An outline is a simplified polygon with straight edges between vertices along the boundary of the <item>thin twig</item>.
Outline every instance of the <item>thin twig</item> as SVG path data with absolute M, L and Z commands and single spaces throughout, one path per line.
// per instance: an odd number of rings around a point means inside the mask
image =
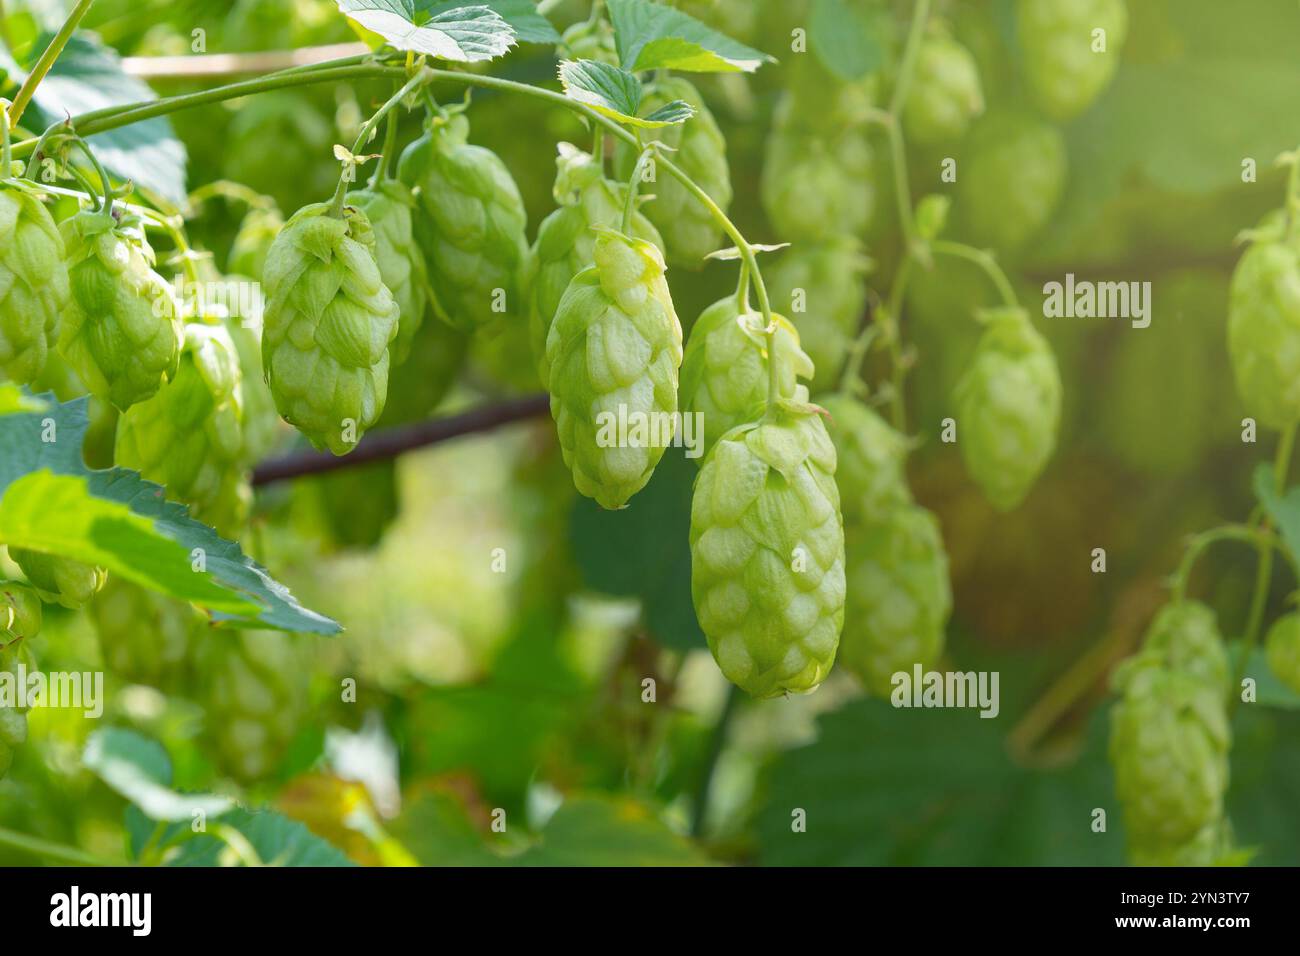
M 294 50 L 171 56 L 126 57 L 121 60 L 123 70 L 129 75 L 151 79 L 211 77 L 269 73 L 300 66 L 319 64 L 333 59 L 367 54 L 371 51 L 365 44 L 357 42 L 318 46 Z
M 549 410 L 549 395 L 540 394 L 506 400 L 496 404 L 477 408 L 462 414 L 371 433 L 365 436 L 351 453 L 340 457 L 324 451 L 307 450 L 295 452 L 263 462 L 254 471 L 252 482 L 256 487 L 299 477 L 323 474 L 375 461 L 391 459 L 407 452 L 458 437 L 492 430 L 500 426 L 541 416 Z

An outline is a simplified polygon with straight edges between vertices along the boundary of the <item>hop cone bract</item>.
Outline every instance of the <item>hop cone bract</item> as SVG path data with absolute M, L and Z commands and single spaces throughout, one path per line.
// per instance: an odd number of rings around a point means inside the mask
M 416 202 L 409 188 L 398 180 L 387 179 L 372 188 L 349 193 L 348 201 L 359 208 L 367 215 L 375 234 L 375 257 L 383 280 L 397 302 L 399 313 L 398 332 L 390 347 L 391 364 L 396 365 L 405 361 L 415 334 L 423 321 L 427 304 L 428 277 L 424 259 L 414 240 L 412 214 Z
M 63 239 L 51 215 L 35 193 L 12 180 L 0 181 L 0 374 L 20 384 L 32 383 L 44 369 L 48 354 L 55 344 L 60 317 L 68 303 L 70 292 Z

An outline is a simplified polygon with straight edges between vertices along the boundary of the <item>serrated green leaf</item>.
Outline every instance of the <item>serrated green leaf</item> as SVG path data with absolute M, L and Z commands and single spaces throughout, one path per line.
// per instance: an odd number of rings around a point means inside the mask
M 538 12 L 534 0 L 480 0 L 475 6 L 488 6 L 513 28 L 519 41 L 540 44 L 554 44 L 560 42 L 561 36 L 548 19 Z M 430 4 L 425 0 L 427 12 L 434 15 L 466 6 L 465 0 L 446 0 Z
M 393 48 L 457 62 L 479 62 L 494 59 L 507 53 L 515 41 L 515 31 L 501 15 L 486 4 L 446 6 L 440 5 L 435 10 L 419 0 L 336 0 L 340 10 L 364 29 L 384 38 Z
M 322 634 L 338 633 L 339 624 L 300 606 L 288 590 L 242 552 L 239 544 L 223 539 L 212 529 L 189 517 L 187 507 L 164 499 L 164 489 L 127 469 L 89 470 L 82 461 L 81 450 L 88 422 L 88 399 L 83 397 L 60 405 L 50 400 L 47 410 L 0 415 L 0 541 L 101 566 L 143 586 L 204 607 L 220 622 Z M 203 554 L 206 571 L 195 571 L 192 563 L 195 552 Z
M 666 125 L 637 120 L 636 115 L 642 96 L 642 85 L 636 76 L 611 65 L 592 60 L 566 61 L 559 63 L 558 74 L 566 95 L 571 99 L 589 106 L 601 113 L 620 122 L 635 125 Z
M 96 774 L 105 784 L 135 805 L 145 816 L 154 821 L 189 822 L 197 811 L 212 820 L 234 808 L 234 801 L 227 797 L 214 794 L 182 794 L 171 789 L 172 771 L 170 759 L 161 744 L 129 730 L 111 727 L 93 732 L 86 742 L 82 759 L 84 766 Z
M 809 31 L 809 45 L 823 65 L 835 75 L 846 81 L 856 80 L 880 68 L 885 61 L 886 27 L 878 11 L 863 11 L 851 6 L 844 0 L 815 0 Z
M 102 44 L 93 34 L 75 32 L 34 94 L 31 107 L 37 116 L 24 119 L 25 125 L 41 127 L 84 113 L 108 107 L 157 100 L 157 94 L 142 81 L 124 72 L 118 53 Z M 110 173 L 123 180 L 130 180 L 173 203 L 183 204 L 186 194 L 186 152 L 165 116 L 89 136 L 88 142 Z M 0 47 L 0 63 L 11 82 L 21 83 L 35 60 L 18 64 L 4 47 Z M 34 58 L 43 51 L 54 34 L 47 33 L 37 37 L 26 56 Z
M 774 58 L 721 34 L 680 10 L 645 0 L 610 0 L 608 5 L 621 65 L 631 71 L 662 69 L 697 72 L 753 72 L 766 63 L 776 62 Z

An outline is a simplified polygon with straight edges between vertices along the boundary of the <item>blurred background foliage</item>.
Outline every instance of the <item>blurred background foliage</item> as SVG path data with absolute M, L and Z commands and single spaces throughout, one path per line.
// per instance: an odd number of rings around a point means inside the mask
M 757 703 L 730 700 L 691 611 L 686 529 L 694 465 L 672 452 L 628 510 L 608 514 L 575 494 L 546 419 L 309 481 L 260 488 L 247 546 L 309 605 L 347 625 L 340 638 L 287 637 L 300 663 L 279 674 L 302 700 L 286 733 L 262 735 L 267 765 L 245 775 L 223 762 L 208 669 L 175 686 L 144 687 L 109 669 L 107 723 L 138 729 L 167 747 L 179 789 L 220 788 L 281 809 L 360 863 L 493 864 L 1122 864 L 1124 840 L 1105 754 L 1105 669 L 1135 647 L 1190 531 L 1248 513 L 1255 446 L 1242 445 L 1223 327 L 1235 236 L 1280 202 L 1284 178 L 1270 164 L 1298 135 L 1283 118 L 1300 115 L 1299 6 L 1290 0 L 1134 0 L 1121 68 L 1096 105 L 1064 127 L 1068 184 L 1045 229 L 1019 248 L 997 250 L 1025 302 L 1035 310 L 1045 282 L 1064 278 L 1152 282 L 1151 328 L 1101 318 L 1040 321 L 1060 360 L 1067 400 L 1058 454 L 1022 508 L 996 516 L 936 434 L 978 331 L 971 314 L 994 295 L 976 268 L 947 259 L 913 281 L 902 321 L 916 358 L 907 398 L 921 446 L 910 462 L 918 499 L 940 517 L 956 595 L 946 665 L 1001 672 L 1001 712 L 894 710 L 837 673 L 813 696 Z M 228 178 L 272 198 L 285 215 L 333 190 L 332 143 L 349 141 L 385 89 L 364 84 L 278 93 L 173 114 L 190 188 Z M 125 57 L 186 55 L 200 27 L 209 53 L 276 50 L 356 39 L 328 0 L 100 0 L 85 24 Z M 116 856 L 132 830 L 122 802 L 80 765 L 89 723 L 73 712 L 37 709 L 13 770 L 0 784 L 0 826 Z M 778 241 L 757 198 L 775 99 L 800 65 L 788 31 L 811 15 L 805 2 L 689 0 L 682 7 L 782 61 L 753 75 L 706 76 L 699 82 L 727 137 L 738 225 L 756 241 Z M 1259 864 L 1300 864 L 1300 711 L 1249 705 L 1237 710 L 1229 815 Z M 522 188 L 533 228 L 552 207 L 555 142 L 591 139 L 571 113 L 480 90 L 472 100 L 473 140 L 500 153 Z M 1022 102 L 1011 0 L 962 0 L 937 6 L 978 60 L 990 113 Z M 98 669 L 102 656 L 90 617 L 50 607 L 40 653 L 43 669 Z M 884 298 L 899 250 L 886 148 L 876 141 L 870 287 Z M 451 414 L 519 390 L 478 347 L 452 389 L 412 413 Z M 1245 620 L 1252 566 L 1239 554 L 1193 584 L 1216 607 L 1229 641 Z M 219 196 L 191 209 L 191 236 L 225 271 L 246 204 Z M 734 265 L 669 274 L 683 325 L 735 286 Z M 553 83 L 553 50 L 525 43 L 491 70 L 518 81 Z M 933 154 L 909 154 L 915 195 L 944 191 Z M 903 23 L 909 4 L 844 0 L 874 16 Z M 569 0 L 549 14 L 558 29 L 586 17 L 588 3 Z M 5 4 L 10 19 L 51 17 L 59 3 Z M 1060 682 L 1087 659 L 1099 662 L 1064 700 Z M 193 79 L 150 79 L 163 96 L 201 87 Z M 34 863 L 24 851 L 0 847 L 0 863 Z M 1094 807 L 1108 809 L 1108 833 L 1091 832 Z M 1094 547 L 1109 555 L 1104 575 L 1089 569 Z M 356 679 L 356 703 L 339 700 L 342 680 Z M 1258 162 L 1259 182 L 1242 183 L 1244 159 Z M 794 809 L 807 811 L 807 833 L 791 832 Z M 642 702 L 644 679 L 655 679 L 655 703 Z M 963 163 L 970 137 L 949 151 Z

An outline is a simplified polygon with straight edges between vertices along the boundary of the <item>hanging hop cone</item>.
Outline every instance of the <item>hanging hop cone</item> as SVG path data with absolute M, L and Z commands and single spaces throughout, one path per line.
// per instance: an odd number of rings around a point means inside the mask
M 398 332 L 390 347 L 391 364 L 395 366 L 404 362 L 409 354 L 412 341 L 424 318 L 428 300 L 428 275 L 423 256 L 414 240 L 412 213 L 415 208 L 415 200 L 409 188 L 398 180 L 386 179 L 372 188 L 349 193 L 348 201 L 366 213 L 375 234 L 375 257 L 383 280 L 395 299 L 399 309 Z
M 0 374 L 19 384 L 31 384 L 45 368 L 47 356 L 55 344 L 60 317 L 69 302 L 70 292 L 63 239 L 55 222 L 37 194 L 18 180 L 0 180 Z
M 106 571 L 74 560 L 41 552 L 18 548 L 10 546 L 9 556 L 19 567 L 32 585 L 44 600 L 75 610 L 87 604 L 103 586 L 106 578 Z

